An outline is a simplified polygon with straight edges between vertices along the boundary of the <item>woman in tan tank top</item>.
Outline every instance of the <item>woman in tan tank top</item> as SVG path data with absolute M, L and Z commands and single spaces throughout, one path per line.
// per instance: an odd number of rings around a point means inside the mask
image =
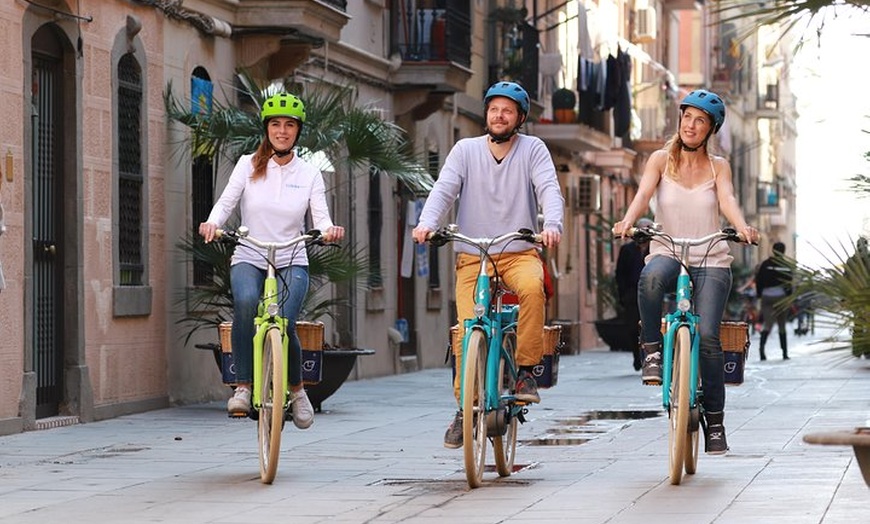
M 681 115 L 678 131 L 661 150 L 654 152 L 647 161 L 638 190 L 623 219 L 612 226 L 614 235 L 620 236 L 648 211 L 651 198 L 656 196 L 655 219 L 665 232 L 675 237 L 696 238 L 721 230 L 721 215 L 750 241 L 757 242 L 759 232 L 747 224 L 734 194 L 731 169 L 727 159 L 710 154 L 708 150 L 708 139 L 720 129 L 725 118 L 725 104 L 719 96 L 706 90 L 695 90 L 685 97 L 680 105 Z M 703 403 L 706 418 L 705 449 L 708 454 L 723 454 L 728 450 L 723 423 L 725 399 L 723 355 L 718 331 L 731 285 L 729 244 L 720 241 L 710 249 L 705 246 L 690 249 L 689 270 L 694 286 L 694 308 L 699 317 L 701 378 L 704 390 Z M 642 378 L 646 384 L 661 384 L 661 343 L 660 321 L 664 296 L 675 289 L 680 263 L 666 246 L 653 242 L 640 278 L 638 300 L 642 325 L 641 334 L 644 356 Z

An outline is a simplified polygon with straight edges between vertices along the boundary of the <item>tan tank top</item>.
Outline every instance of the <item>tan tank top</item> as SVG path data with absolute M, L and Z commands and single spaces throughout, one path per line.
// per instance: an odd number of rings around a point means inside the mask
M 656 206 L 655 221 L 662 226 L 663 231 L 674 237 L 687 238 L 698 238 L 715 232 L 722 228 L 716 189 L 716 171 L 711 157 L 710 161 L 713 178 L 691 189 L 687 188 L 663 173 L 656 191 Z M 703 265 L 707 267 L 730 267 L 733 258 L 728 243 L 723 241 L 714 244 L 691 247 L 689 255 L 689 265 L 695 267 Z M 679 251 L 674 255 L 672 246 L 653 241 L 650 245 L 650 250 L 647 261 L 656 256 L 662 255 L 679 259 Z

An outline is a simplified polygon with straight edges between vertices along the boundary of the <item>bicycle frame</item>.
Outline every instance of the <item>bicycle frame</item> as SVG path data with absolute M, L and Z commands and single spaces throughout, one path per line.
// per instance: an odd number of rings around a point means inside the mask
M 276 246 L 270 243 L 266 248 L 268 261 L 267 272 L 261 301 L 258 307 L 258 315 L 254 320 L 255 325 L 253 367 L 254 381 L 258 381 L 263 375 L 263 354 L 264 340 L 268 331 L 276 327 L 280 329 L 283 360 L 285 364 L 284 375 L 284 385 L 288 386 L 289 373 L 287 364 L 289 356 L 289 340 L 286 329 L 289 321 L 280 314 L 280 305 L 278 299 L 278 291 L 276 271 L 274 265 Z M 252 390 L 252 404 L 255 409 L 262 406 L 261 390 L 256 383 Z
M 698 384 L 700 364 L 700 337 L 698 331 L 700 317 L 692 312 L 693 303 L 692 284 L 688 268 L 689 248 L 723 240 L 743 241 L 742 237 L 733 229 L 724 229 L 697 239 L 683 238 L 673 238 L 655 229 L 630 228 L 629 236 L 639 235 L 662 243 L 669 244 L 680 249 L 680 272 L 677 279 L 676 292 L 676 310 L 665 315 L 666 328 L 662 346 L 662 402 L 665 409 L 669 409 L 671 401 L 670 395 L 673 366 L 674 339 L 679 329 L 684 326 L 688 328 L 691 342 L 690 359 L 690 384 Z M 690 387 L 690 407 L 694 409 L 698 403 L 698 390 Z M 657 237 L 663 237 L 668 240 L 662 240 Z
M 500 397 L 497 389 L 499 366 L 499 362 L 503 358 L 511 377 L 516 381 L 518 370 L 512 356 L 507 354 L 503 345 L 504 334 L 507 330 L 516 328 L 518 317 L 518 306 L 502 306 L 502 290 L 498 289 L 495 294 L 495 308 L 492 303 L 493 295 L 491 287 L 491 278 L 488 274 L 488 264 L 487 257 L 481 256 L 480 272 L 477 278 L 475 298 L 475 311 L 483 312 L 476 317 L 464 320 L 465 333 L 462 346 L 463 363 L 467 353 L 468 343 L 473 329 L 481 330 L 487 342 L 487 351 L 485 381 L 485 389 L 486 393 L 485 406 L 487 412 L 498 409 L 502 400 L 512 400 L 512 396 Z M 464 387 L 461 391 L 460 403 L 465 396 Z M 463 385 L 464 381 L 465 366 L 461 369 Z
M 498 409 L 502 401 L 512 402 L 513 395 L 501 396 L 498 391 L 499 371 L 500 360 L 504 359 L 508 371 L 513 380 L 517 379 L 518 371 L 513 355 L 509 355 L 503 346 L 504 334 L 518 325 L 518 306 L 512 305 L 506 306 L 502 305 L 502 290 L 499 286 L 493 293 L 492 280 L 488 273 L 489 261 L 487 253 L 492 246 L 515 240 L 521 240 L 540 243 L 540 237 L 529 230 L 507 233 L 494 238 L 471 238 L 459 233 L 456 225 L 451 224 L 433 236 L 434 241 L 458 241 L 477 248 L 481 251 L 480 267 L 475 288 L 475 317 L 462 320 L 465 331 L 462 343 L 462 357 L 464 362 L 467 355 L 468 343 L 474 330 L 480 330 L 487 342 L 485 381 L 486 396 L 484 406 L 487 412 Z M 512 405 L 510 416 L 516 415 L 522 410 L 522 406 Z M 461 383 L 464 384 L 465 374 L 465 366 L 461 366 Z M 461 387 L 460 396 L 460 403 L 464 402 L 465 390 Z
M 670 405 L 671 380 L 673 375 L 674 338 L 678 330 L 682 325 L 688 327 L 691 341 L 690 364 L 690 384 L 698 384 L 700 349 L 700 337 L 697 331 L 700 317 L 691 311 L 692 302 L 692 290 L 691 280 L 688 270 L 688 251 L 691 244 L 685 243 L 676 244 L 680 239 L 674 239 L 675 245 L 681 245 L 681 268 L 677 279 L 676 294 L 676 303 L 688 304 L 688 309 L 684 311 L 679 308 L 672 312 L 665 315 L 666 329 L 663 344 L 662 402 L 666 410 Z M 695 388 L 690 388 L 690 408 L 696 408 L 698 392 Z
M 263 350 L 265 337 L 271 328 L 280 328 L 283 361 L 285 365 L 284 374 L 284 384 L 289 389 L 289 374 L 287 365 L 289 356 L 289 341 L 287 334 L 288 320 L 281 316 L 278 292 L 277 272 L 274 264 L 277 250 L 320 238 L 320 231 L 313 230 L 284 242 L 264 242 L 250 236 L 247 227 L 241 226 L 234 232 L 219 230 L 217 237 L 227 236 L 237 243 L 248 243 L 254 246 L 266 249 L 267 273 L 264 283 L 264 287 L 257 315 L 254 320 L 255 325 L 253 361 L 253 371 L 254 383 L 252 389 L 252 406 L 256 409 L 262 407 L 263 401 L 258 383 L 262 378 L 264 365 L 263 360 Z

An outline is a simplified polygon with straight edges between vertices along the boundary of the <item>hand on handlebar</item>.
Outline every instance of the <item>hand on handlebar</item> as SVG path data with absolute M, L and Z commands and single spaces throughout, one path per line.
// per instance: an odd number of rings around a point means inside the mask
M 430 228 L 420 225 L 418 225 L 413 229 L 412 234 L 413 239 L 415 243 L 422 244 L 426 242 L 429 238 L 433 232 Z
M 322 234 L 322 238 L 324 242 L 328 243 L 332 243 L 340 241 L 344 237 L 345 231 L 344 227 L 340 226 L 331 226 Z
M 202 222 L 199 226 L 198 231 L 200 235 L 204 238 L 205 243 L 209 243 L 216 238 L 217 225 L 207 222 Z

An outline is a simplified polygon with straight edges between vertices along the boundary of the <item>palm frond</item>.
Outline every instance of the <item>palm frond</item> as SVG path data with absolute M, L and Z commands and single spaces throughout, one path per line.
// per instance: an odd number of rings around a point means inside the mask
M 837 246 L 829 244 L 826 251 L 818 250 L 827 263 L 820 268 L 812 268 L 801 265 L 795 259 L 786 259 L 795 276 L 793 300 L 803 301 L 810 312 L 814 314 L 825 326 L 835 329 L 836 333 L 850 333 L 853 352 L 857 355 L 870 353 L 870 256 L 866 253 L 861 254 L 856 241 L 850 245 L 841 243 Z

